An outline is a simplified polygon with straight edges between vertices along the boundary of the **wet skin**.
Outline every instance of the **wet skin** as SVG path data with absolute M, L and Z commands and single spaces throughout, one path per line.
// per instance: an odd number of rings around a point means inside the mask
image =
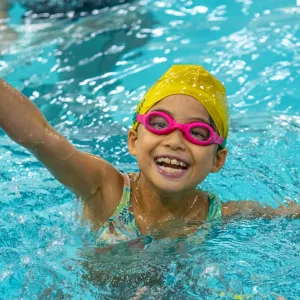
M 196 145 L 186 140 L 180 130 L 176 130 L 166 135 L 156 135 L 146 130 L 144 126 L 140 124 L 136 133 L 133 129 L 129 133 L 128 144 L 130 153 L 136 157 L 138 161 L 140 169 L 140 175 L 133 183 L 132 193 L 133 193 L 133 206 L 139 211 L 137 221 L 143 218 L 139 225 L 143 228 L 146 223 L 153 224 L 177 218 L 182 218 L 196 220 L 206 220 L 208 206 L 206 193 L 196 189 L 197 185 L 207 177 L 210 172 L 218 172 L 222 167 L 225 162 L 227 153 L 226 149 L 221 150 L 216 153 L 217 145 L 202 146 Z M 162 100 L 150 109 L 150 111 L 161 110 L 167 112 L 179 123 L 188 123 L 198 121 L 203 121 L 209 124 L 209 115 L 206 109 L 197 100 L 190 96 L 184 95 L 171 95 Z M 179 172 L 179 176 L 174 176 L 174 173 L 163 171 L 159 167 L 156 160 L 159 157 L 163 157 L 176 158 L 183 161 L 188 164 L 188 168 Z M 134 199 L 139 199 L 137 203 Z
M 217 145 L 205 146 L 197 146 L 185 140 L 181 132 L 177 130 L 167 135 L 161 136 L 155 135 L 145 130 L 140 124 L 137 131 L 130 130 L 128 136 L 128 147 L 131 154 L 137 157 L 141 172 L 131 175 L 131 201 L 138 227 L 142 233 L 151 232 L 151 226 L 161 226 L 165 222 L 177 222 L 177 227 L 185 233 L 185 221 L 198 221 L 205 220 L 207 215 L 208 203 L 207 195 L 202 191 L 196 190 L 196 186 L 211 172 L 216 172 L 221 169 L 226 159 L 227 149 L 217 150 Z M 10 138 L 30 151 L 53 175 L 60 182 L 76 194 L 83 204 L 83 217 L 93 223 L 95 229 L 99 229 L 115 211 L 121 200 L 124 186 L 124 178 L 122 174 L 106 161 L 98 156 L 80 151 L 76 148 L 50 125 L 35 105 L 26 97 L 4 81 L 0 79 L 0 128 L 5 131 Z M 293 201 L 280 206 L 276 209 L 268 206 L 264 207 L 255 201 L 229 201 L 222 204 L 222 218 L 230 218 L 238 216 L 245 218 L 269 218 L 283 216 L 293 218 L 300 218 L 300 205 Z M 177 122 L 190 122 L 194 118 L 199 118 L 208 121 L 208 114 L 198 101 L 191 97 L 174 95 L 164 99 L 151 109 L 159 109 L 168 111 L 174 117 Z M 171 156 L 186 160 L 188 166 L 185 171 L 174 177 L 163 164 L 158 166 L 156 159 L 160 156 Z M 174 235 L 174 223 L 171 223 L 171 231 Z

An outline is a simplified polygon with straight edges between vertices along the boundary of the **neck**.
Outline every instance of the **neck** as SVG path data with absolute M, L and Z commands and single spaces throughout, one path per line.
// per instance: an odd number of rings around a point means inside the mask
M 199 194 L 195 189 L 196 188 L 180 192 L 167 192 L 159 190 L 144 178 L 146 177 L 139 173 L 134 181 L 133 186 L 132 184 L 133 199 L 136 208 L 137 216 L 143 222 L 147 224 L 146 227 L 150 227 L 158 223 L 166 222 L 173 219 L 189 217 L 191 211 L 197 206 L 200 199 Z

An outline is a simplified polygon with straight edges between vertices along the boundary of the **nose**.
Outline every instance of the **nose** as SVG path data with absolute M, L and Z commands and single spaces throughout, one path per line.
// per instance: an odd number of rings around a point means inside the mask
M 185 145 L 185 139 L 183 134 L 181 130 L 175 129 L 177 130 L 175 130 L 168 134 L 164 137 L 164 146 L 169 147 L 170 149 L 175 151 L 180 150 L 185 150 L 186 146 Z

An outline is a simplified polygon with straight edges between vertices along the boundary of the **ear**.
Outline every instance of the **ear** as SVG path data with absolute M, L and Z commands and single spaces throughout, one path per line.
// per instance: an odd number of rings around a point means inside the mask
M 136 131 L 132 129 L 131 128 L 128 132 L 128 148 L 129 152 L 132 156 L 136 156 L 136 144 L 138 136 L 137 135 L 137 131 Z
M 213 165 L 211 169 L 212 174 L 213 173 L 217 172 L 222 168 L 225 163 L 228 152 L 228 150 L 227 148 L 223 148 L 223 149 L 218 150 L 216 154 L 215 155 Z

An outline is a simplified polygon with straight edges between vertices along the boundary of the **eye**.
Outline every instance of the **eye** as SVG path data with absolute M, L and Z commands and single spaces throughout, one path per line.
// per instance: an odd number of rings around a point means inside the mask
M 154 115 L 150 117 L 148 121 L 148 126 L 149 126 L 154 129 L 158 130 L 162 130 L 167 128 L 168 126 L 168 121 L 163 117 L 158 115 Z
M 196 139 L 199 140 L 203 141 L 208 140 L 210 136 L 210 132 L 206 128 L 199 126 L 195 127 L 193 127 L 190 131 L 191 136 Z

